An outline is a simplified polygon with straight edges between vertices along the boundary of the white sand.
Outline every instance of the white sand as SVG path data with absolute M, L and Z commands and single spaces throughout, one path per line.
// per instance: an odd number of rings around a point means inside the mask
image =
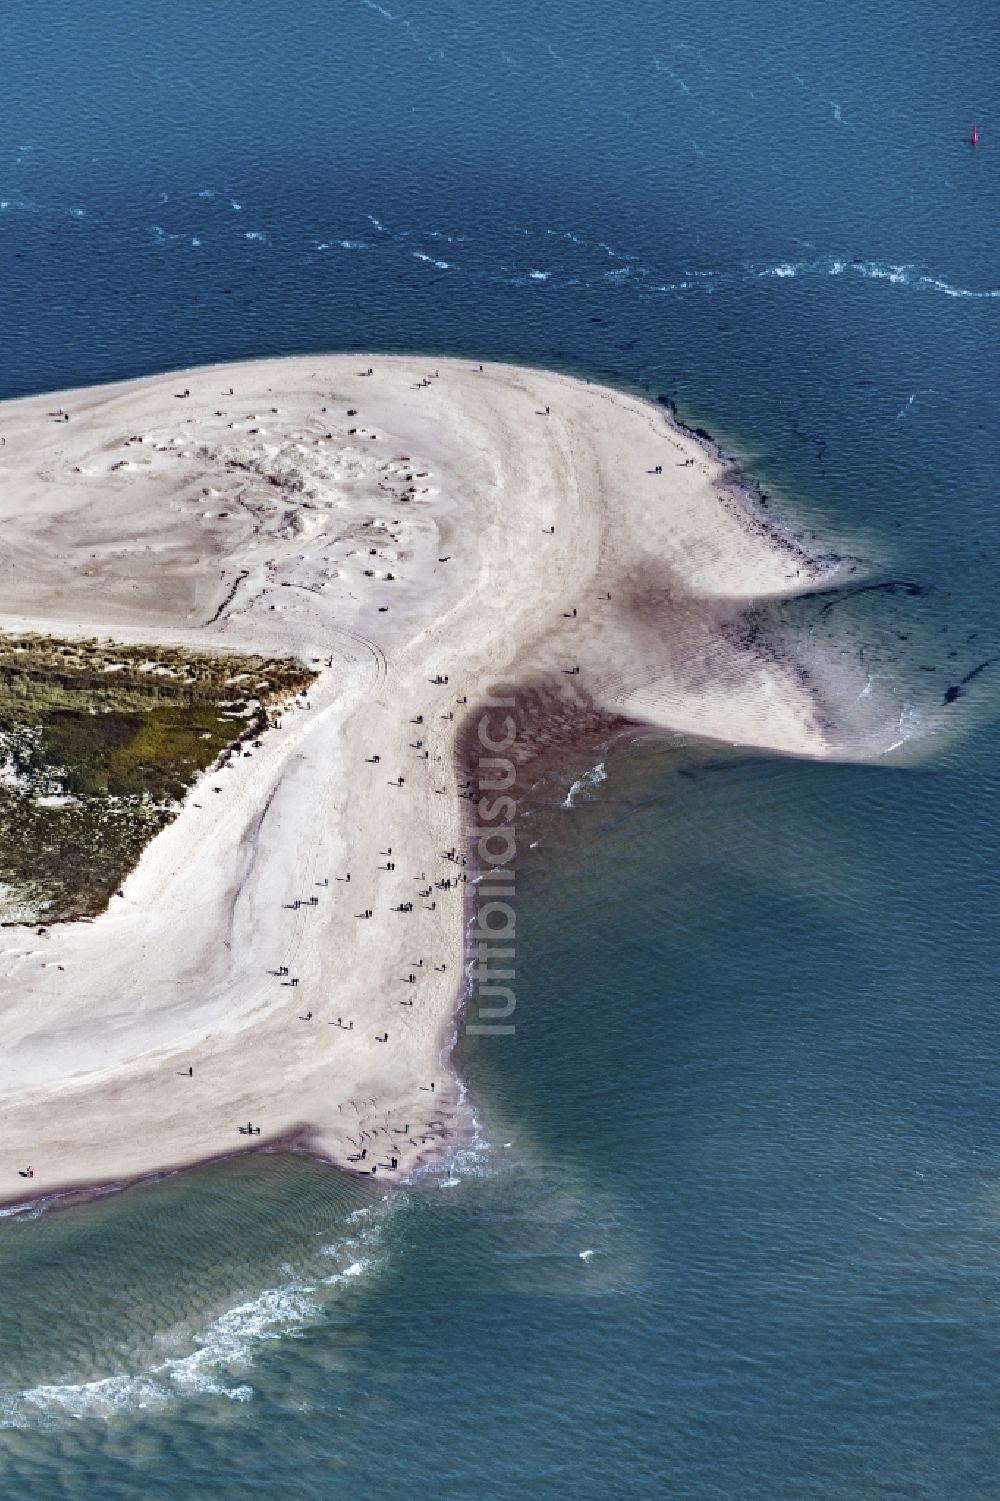
M 365 1167 L 398 1157 L 397 1179 L 465 1129 L 456 1083 L 443 1060 L 463 975 L 463 887 L 434 892 L 434 911 L 416 893 L 458 869 L 441 852 L 465 845 L 453 746 L 465 696 L 472 707 L 493 682 L 514 678 L 540 686 L 571 720 L 575 707 L 680 732 L 808 756 L 844 755 L 847 742 L 793 664 L 761 652 L 729 627 L 747 602 L 796 593 L 822 579 L 820 565 L 772 533 L 721 483 L 722 464 L 654 407 L 606 388 L 524 369 L 406 358 L 333 356 L 228 366 L 5 404 L 0 410 L 0 514 L 4 530 L 0 627 L 275 652 L 323 662 L 308 708 L 291 709 L 257 752 L 201 782 L 174 823 L 153 842 L 107 914 L 89 924 L 0 930 L 0 1198 L 131 1177 L 245 1148 L 239 1123 L 260 1124 L 259 1145 L 292 1139 L 344 1166 L 366 1145 Z M 293 990 L 271 972 L 282 964 L 301 982 Z

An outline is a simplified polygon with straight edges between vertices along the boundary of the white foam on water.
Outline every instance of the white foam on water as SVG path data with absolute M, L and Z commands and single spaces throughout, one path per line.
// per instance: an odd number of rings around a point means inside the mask
M 34 1426 L 38 1419 L 65 1417 L 77 1419 L 95 1416 L 105 1417 L 158 1405 L 161 1393 L 158 1383 L 151 1379 L 142 1377 L 115 1376 L 87 1383 L 41 1385 L 9 1397 L 0 1398 L 0 1428 L 27 1427 Z
M 152 1374 L 161 1376 L 179 1389 L 232 1397 L 234 1388 L 226 1383 L 225 1376 L 231 1368 L 249 1365 L 256 1350 L 262 1343 L 276 1340 L 314 1321 L 320 1311 L 315 1287 L 300 1282 L 270 1289 L 224 1313 L 195 1338 L 197 1348 L 187 1356 L 174 1358 L 153 1369 Z
M 245 233 L 244 238 L 248 240 L 263 243 L 270 243 L 269 237 L 265 232 L 259 231 L 250 231 Z
M 811 261 L 794 262 L 789 261 L 770 266 L 745 268 L 755 277 L 771 279 L 788 279 L 805 274 L 840 275 L 848 270 L 865 279 L 927 291 L 934 291 L 953 298 L 988 299 L 1000 297 L 1000 288 L 974 289 L 954 286 L 945 279 L 921 272 L 912 264 L 867 260 L 857 257 L 848 262 L 844 257 L 828 256 Z M 654 290 L 674 290 L 674 283 L 652 288 Z M 693 276 L 716 275 L 716 273 L 688 273 Z
M 907 401 L 896 415 L 896 420 L 901 420 L 906 416 L 918 398 L 929 395 L 937 394 L 936 388 L 923 388 L 911 393 Z
M 12 1219 L 18 1222 L 28 1222 L 39 1218 L 54 1201 L 54 1199 L 41 1199 L 32 1201 L 26 1204 L 15 1205 L 0 1209 L 0 1219 Z
M 159 1361 L 145 1370 L 118 1373 L 89 1381 L 40 1384 L 21 1391 L 0 1394 L 0 1428 L 29 1428 L 63 1419 L 106 1419 L 126 1413 L 163 1406 L 188 1396 L 209 1395 L 241 1402 L 251 1401 L 255 1391 L 245 1379 L 240 1379 L 265 1347 L 286 1338 L 294 1338 L 304 1329 L 319 1322 L 333 1290 L 358 1283 L 378 1265 L 382 1223 L 392 1204 L 388 1197 L 378 1205 L 355 1210 L 348 1220 L 376 1217 L 359 1231 L 321 1248 L 323 1257 L 340 1259 L 346 1264 L 325 1276 L 308 1278 L 296 1275 L 292 1267 L 282 1268 L 289 1279 L 229 1308 L 189 1339 L 194 1348 L 189 1353 Z
M 118 1374 L 80 1383 L 44 1384 L 0 1397 L 0 1427 L 21 1428 L 64 1417 L 105 1419 L 143 1409 L 160 1407 L 188 1394 L 214 1395 L 243 1402 L 253 1397 L 252 1386 L 227 1380 L 233 1368 L 249 1366 L 261 1345 L 292 1333 L 317 1318 L 321 1307 L 313 1289 L 303 1284 L 273 1288 L 229 1310 L 193 1337 L 196 1348 L 186 1356 L 170 1358 L 142 1372 Z
M 992 299 L 1000 297 L 1000 288 L 978 290 L 956 287 L 942 279 L 924 275 L 918 278 L 919 285 L 953 298 L 972 299 Z
M 394 1203 L 387 1194 L 380 1203 L 357 1212 L 348 1219 L 352 1221 L 371 1215 L 373 1208 L 377 1213 L 372 1223 L 362 1223 L 357 1233 L 322 1248 L 324 1257 L 337 1258 L 348 1263 L 320 1280 L 323 1287 L 340 1285 L 373 1270 L 379 1263 L 379 1253 L 381 1245 L 382 1221 L 393 1211 Z
M 883 753 L 887 755 L 921 734 L 924 728 L 924 722 L 920 713 L 915 706 L 904 702 L 899 715 L 898 726 L 898 738 L 887 747 Z
M 10 1219 L 16 1222 L 27 1222 L 35 1220 L 50 1209 L 64 1201 L 66 1196 L 58 1194 L 48 1194 L 0 1209 L 0 1219 Z M 88 1196 L 93 1199 L 102 1198 L 122 1192 L 122 1185 L 112 1184 L 91 1191 Z M 35 957 L 34 952 L 21 957 Z
M 190 238 L 185 234 L 179 232 L 173 233 L 167 232 L 161 225 L 155 224 L 146 227 L 148 231 L 159 245 L 167 245 L 177 242 L 182 242 L 194 245 L 201 245 L 201 240 L 196 237 Z
M 909 285 L 911 268 L 902 264 L 895 265 L 877 262 L 853 261 L 851 269 L 856 273 L 867 278 L 875 280 L 885 280 L 895 285 Z
M 341 1281 L 360 1275 L 367 1269 L 369 1264 L 365 1261 L 356 1261 L 349 1266 L 341 1273 L 335 1274 L 331 1281 L 335 1279 Z
M 657 282 L 648 289 L 659 294 L 682 294 L 692 290 L 712 291 L 715 287 L 736 281 L 742 275 L 756 279 L 783 280 L 809 275 L 838 276 L 851 272 L 865 280 L 965 300 L 994 300 L 1000 297 L 1000 286 L 977 288 L 960 286 L 917 265 L 856 257 L 849 259 L 843 255 L 823 255 L 808 261 L 783 261 L 773 265 L 743 263 L 740 267 L 699 271 L 685 268 L 681 278 Z M 591 242 L 572 232 L 547 228 L 542 232 L 550 238 L 560 238 L 619 262 L 600 277 L 609 285 L 631 284 L 641 297 L 639 279 L 651 274 L 635 254 L 618 250 L 607 242 Z M 0 212 L 50 212 L 90 220 L 90 211 L 75 205 L 40 205 L 23 197 L 0 198 Z M 392 238 L 401 243 L 419 234 L 451 244 L 468 242 L 467 235 L 420 229 L 393 233 Z M 158 224 L 146 230 L 164 245 L 176 241 L 200 247 L 200 239 L 183 234 L 171 234 Z M 335 244 L 348 251 L 372 248 L 367 241 L 346 238 L 335 241 L 305 241 L 317 250 L 327 250 Z M 523 286 L 559 275 L 535 268 L 507 279 L 510 285 Z M 421 252 L 411 252 L 436 269 L 461 272 L 461 267 Z M 197 198 L 208 201 L 221 197 L 217 190 L 208 187 L 193 191 Z M 368 221 L 379 234 L 390 235 L 388 228 L 375 214 L 367 214 Z M 250 231 L 245 238 L 263 244 L 273 243 L 270 235 L 262 231 Z M 535 231 L 516 225 L 507 225 L 508 232 L 530 237 Z M 846 129 L 852 127 L 842 118 L 836 101 L 825 101 Z M 241 212 L 244 206 L 241 200 L 220 198 L 234 211 Z M 660 59 L 654 61 L 659 70 L 677 79 Z M 161 204 L 169 201 L 169 195 L 161 192 L 155 196 Z M 389 15 L 371 0 L 365 2 Z M 510 269 L 501 263 L 499 270 L 506 273 Z M 567 285 L 590 285 L 572 280 Z
M 607 779 L 606 763 L 602 760 L 595 765 L 592 769 L 573 782 L 562 804 L 562 808 L 571 809 L 579 797 L 588 790 L 594 788 Z
M 466 1141 L 443 1158 L 437 1157 L 417 1168 L 401 1180 L 403 1186 L 417 1183 L 445 1188 L 457 1187 L 465 1178 L 479 1179 L 493 1177 L 498 1170 L 492 1147 L 482 1128 L 482 1123 L 470 1103 L 468 1086 L 462 1075 L 456 1075 L 454 1082 L 457 1088 L 459 1113 L 470 1123 Z M 473 963 L 471 959 L 466 966 L 466 989 L 441 1053 L 441 1062 L 446 1066 L 459 1037 L 461 1018 L 469 999 Z M 469 930 L 475 925 L 476 918 L 473 914 L 469 919 Z
M 655 70 L 664 74 L 686 94 L 690 95 L 691 90 L 681 77 L 675 73 L 658 58 L 654 57 L 653 61 Z
M 605 242 L 597 242 L 597 248 L 603 250 L 607 256 L 619 260 L 636 261 L 639 257 L 627 253 L 618 251 Z

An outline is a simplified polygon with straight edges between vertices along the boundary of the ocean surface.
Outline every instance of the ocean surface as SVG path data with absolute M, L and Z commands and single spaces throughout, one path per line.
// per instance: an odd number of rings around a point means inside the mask
M 836 601 L 872 677 L 891 682 L 900 706 L 900 759 L 876 766 L 822 766 L 706 748 L 640 744 L 541 782 L 520 821 L 516 1032 L 459 1044 L 479 1135 L 445 1173 L 387 1199 L 308 1160 L 267 1157 L 218 1165 L 72 1208 L 0 1219 L 0 1490 L 15 1501 L 179 1497 L 490 1501 L 997 1501 L 1000 1250 L 998 607 L 1000 24 L 993 8 L 897 0 L 577 5 L 565 0 L 316 0 L 207 6 L 203 0 L 12 0 L 4 9 L 0 152 L 0 395 L 9 396 L 216 360 L 345 347 L 510 359 L 574 370 L 670 399 L 758 478 L 773 509 L 822 544 L 863 559 L 879 588 Z

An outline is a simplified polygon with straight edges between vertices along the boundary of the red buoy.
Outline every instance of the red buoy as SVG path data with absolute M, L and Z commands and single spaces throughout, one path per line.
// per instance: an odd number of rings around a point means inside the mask
M 970 145 L 977 146 L 979 142 L 977 126 L 974 123 L 972 126 L 970 140 Z

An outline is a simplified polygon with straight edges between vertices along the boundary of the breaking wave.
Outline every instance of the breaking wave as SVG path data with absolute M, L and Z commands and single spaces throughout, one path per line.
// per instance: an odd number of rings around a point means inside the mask
M 563 808 L 570 809 L 580 797 L 590 792 L 606 780 L 607 774 L 605 761 L 600 761 L 589 771 L 572 783 L 562 804 Z
M 122 1414 L 162 1407 L 192 1395 L 210 1395 L 237 1402 L 251 1401 L 255 1393 L 251 1381 L 253 1365 L 267 1347 L 321 1322 L 329 1305 L 348 1288 L 362 1283 L 378 1269 L 384 1257 L 383 1226 L 393 1206 L 388 1198 L 348 1216 L 349 1232 L 332 1244 L 321 1247 L 319 1267 L 309 1275 L 296 1275 L 289 1267 L 287 1280 L 228 1308 L 202 1328 L 184 1337 L 188 1350 L 140 1367 L 81 1382 L 42 1383 L 17 1391 L 0 1393 L 0 1428 L 28 1428 L 53 1424 L 63 1419 L 106 1419 Z M 331 1272 L 322 1270 L 322 1259 L 334 1263 Z

